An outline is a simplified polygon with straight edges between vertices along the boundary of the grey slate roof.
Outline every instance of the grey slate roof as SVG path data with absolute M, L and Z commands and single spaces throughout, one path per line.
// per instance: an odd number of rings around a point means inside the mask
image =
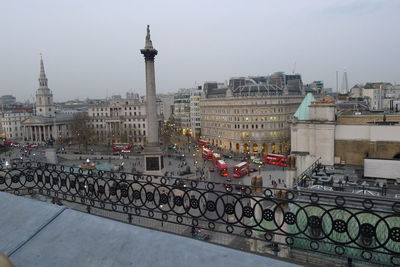
M 0 223 L 0 251 L 6 254 L 16 266 L 59 266 L 159 266 L 173 267 L 182 266 L 190 266 L 194 267 L 207 266 L 235 267 L 248 266 L 297 266 L 297 265 L 204 242 L 185 237 L 147 229 L 88 214 L 23 197 L 14 196 L 0 191 L 0 206 L 1 210 Z

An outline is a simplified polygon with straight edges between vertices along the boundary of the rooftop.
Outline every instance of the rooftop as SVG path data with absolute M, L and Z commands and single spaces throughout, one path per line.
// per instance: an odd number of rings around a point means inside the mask
M 9 257 L 16 266 L 154 266 L 158 264 L 165 266 L 200 266 L 299 266 L 293 264 L 200 241 L 172 234 L 161 232 L 123 223 L 35 200 L 0 192 L 0 208 L 2 212 L 0 219 L 0 237 L 0 251 Z

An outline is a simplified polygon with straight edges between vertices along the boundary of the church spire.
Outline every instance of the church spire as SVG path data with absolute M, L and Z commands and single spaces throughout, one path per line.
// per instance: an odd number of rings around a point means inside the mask
M 48 81 L 45 73 L 44 65 L 43 61 L 42 54 L 40 54 L 41 58 L 40 63 L 40 69 L 39 84 L 41 88 L 46 88 L 48 87 L 47 82 Z

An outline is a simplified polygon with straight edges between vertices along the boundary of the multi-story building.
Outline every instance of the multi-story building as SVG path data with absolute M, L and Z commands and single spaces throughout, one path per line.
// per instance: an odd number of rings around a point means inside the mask
M 291 139 L 292 153 L 297 155 L 296 165 L 300 173 L 318 159 L 325 165 L 344 164 L 358 166 L 364 165 L 364 158 L 395 159 L 400 158 L 400 113 L 391 113 L 364 111 L 355 111 L 352 109 L 337 111 L 337 104 L 333 101 L 316 101 L 312 95 L 308 94 L 303 101 L 291 122 Z
M 0 97 L 0 106 L 10 106 L 15 104 L 16 102 L 16 98 L 14 96 L 10 95 L 4 95 Z
M 146 109 L 145 102 L 138 98 L 132 99 L 113 99 L 102 102 L 88 108 L 87 112 L 90 119 L 90 124 L 99 143 L 110 145 L 117 142 L 128 142 L 137 146 L 142 146 L 145 144 L 147 128 Z M 160 121 L 163 119 L 160 107 L 159 101 L 157 111 Z
M 190 114 L 190 89 L 179 89 L 178 93 L 174 94 L 174 99 L 173 118 L 175 126 L 176 129 L 183 134 L 187 134 L 191 129 Z
M 161 102 L 160 108 L 162 109 L 160 111 L 162 115 L 163 113 L 164 119 L 164 120 L 168 120 L 171 118 L 173 106 L 174 104 L 174 94 L 157 94 L 157 100 L 160 100 Z
M 314 81 L 309 84 L 304 85 L 306 93 L 307 92 L 311 92 L 315 94 L 320 94 L 324 92 L 324 85 L 323 81 Z
M 9 111 L 2 112 L 0 117 L 1 121 L 1 126 L 5 136 L 5 138 L 9 139 L 18 140 L 23 140 L 23 128 L 21 122 L 23 121 L 32 115 L 31 113 L 25 112 L 21 112 L 14 110 L 9 110 Z
M 139 94 L 138 93 L 130 92 L 126 92 L 126 99 L 137 99 L 139 98 Z
M 193 137 L 195 138 L 199 138 L 201 134 L 201 122 L 200 109 L 199 105 L 202 91 L 200 86 L 198 89 L 192 89 L 190 92 L 190 116 L 191 132 Z
M 234 152 L 247 152 L 255 154 L 268 153 L 266 152 L 284 153 L 288 151 L 290 145 L 288 120 L 294 113 L 297 109 L 303 98 L 302 94 L 303 90 L 302 83 L 300 75 L 286 75 L 282 73 L 275 73 L 270 76 L 239 78 L 232 78 L 229 83 L 225 88 L 215 85 L 210 88 L 209 84 L 205 85 L 204 96 L 200 101 L 201 119 L 201 132 L 202 138 L 208 140 L 213 145 Z

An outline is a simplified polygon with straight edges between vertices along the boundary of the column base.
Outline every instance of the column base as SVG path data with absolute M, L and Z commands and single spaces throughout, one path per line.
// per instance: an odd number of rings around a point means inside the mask
M 146 146 L 143 151 L 142 153 L 144 156 L 144 174 L 147 175 L 155 175 L 164 176 L 165 170 L 164 162 L 163 153 L 159 147 Z

